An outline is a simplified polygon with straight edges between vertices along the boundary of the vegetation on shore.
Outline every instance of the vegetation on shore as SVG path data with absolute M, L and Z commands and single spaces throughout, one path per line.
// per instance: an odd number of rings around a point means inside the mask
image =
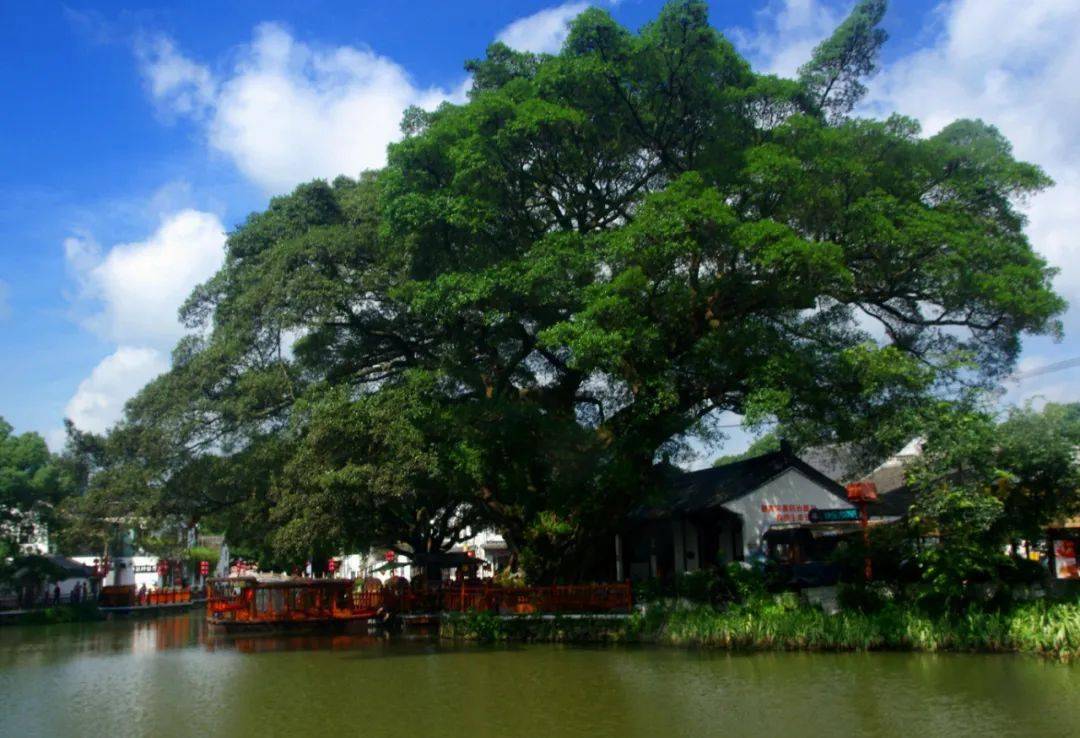
M 61 605 L 28 611 L 3 622 L 20 625 L 45 625 L 80 622 L 89 622 L 103 620 L 104 616 L 96 604 L 88 602 L 71 605 Z
M 730 606 L 721 611 L 705 605 L 691 608 L 652 608 L 634 619 L 631 628 L 636 631 L 639 640 L 673 645 L 752 650 L 856 651 L 885 650 L 932 652 L 1015 652 L 1036 654 L 1067 660 L 1080 656 L 1080 602 L 1030 602 L 1005 611 L 990 612 L 972 608 L 965 612 L 934 617 L 909 606 L 890 605 L 872 613 L 848 610 L 830 616 L 819 608 L 799 603 L 792 597 L 784 596 Z
M 851 609 L 831 616 L 817 607 L 800 603 L 791 593 L 718 608 L 702 604 L 687 606 L 655 603 L 621 621 L 608 616 L 539 618 L 527 616 L 501 618 L 484 612 L 453 616 L 445 620 L 440 634 L 445 638 L 487 642 L 514 641 L 597 643 L 646 643 L 682 647 L 709 648 L 745 651 L 884 651 L 1026 653 L 1064 660 L 1080 658 L 1080 600 L 1061 602 L 1038 601 L 995 612 L 972 609 L 957 615 L 932 616 L 910 606 L 890 605 L 871 613 Z

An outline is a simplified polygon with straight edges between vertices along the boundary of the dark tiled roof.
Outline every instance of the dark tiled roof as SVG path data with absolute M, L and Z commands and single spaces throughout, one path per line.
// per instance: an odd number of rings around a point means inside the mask
M 891 517 L 907 517 L 911 505 L 915 502 L 916 494 L 907 483 L 907 472 L 909 467 L 918 458 L 917 454 L 907 453 L 900 453 L 891 457 L 868 474 L 863 479 L 874 483 L 877 491 L 879 502 L 870 508 L 872 516 Z
M 680 474 L 673 478 L 669 486 L 670 492 L 666 499 L 639 509 L 634 517 L 645 518 L 664 517 L 672 513 L 687 513 L 702 512 L 715 509 L 726 503 L 750 493 L 789 469 L 795 469 L 846 501 L 846 493 L 841 485 L 786 450 L 782 450 L 716 467 Z
M 869 506 L 869 513 L 871 517 L 907 517 L 911 505 L 915 503 L 916 495 L 911 488 L 905 485 L 894 489 L 884 494 L 879 493 L 878 502 Z
M 840 483 L 844 483 L 856 479 L 860 476 L 856 454 L 852 444 L 845 443 L 810 447 L 803 449 L 797 454 L 800 459 L 834 481 Z
M 64 571 L 70 577 L 84 577 L 88 578 L 93 576 L 94 572 L 93 568 L 80 563 L 72 559 L 60 555 L 48 554 L 43 557 L 55 566 Z

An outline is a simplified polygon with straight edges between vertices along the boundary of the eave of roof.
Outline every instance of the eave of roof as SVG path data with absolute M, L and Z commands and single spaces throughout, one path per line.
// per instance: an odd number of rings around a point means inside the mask
M 789 470 L 795 470 L 843 500 L 847 500 L 844 487 L 786 450 L 781 450 L 715 467 L 681 474 L 670 482 L 668 498 L 656 504 L 643 506 L 634 516 L 640 518 L 651 518 L 662 517 L 672 513 L 692 513 L 713 510 L 753 492 Z

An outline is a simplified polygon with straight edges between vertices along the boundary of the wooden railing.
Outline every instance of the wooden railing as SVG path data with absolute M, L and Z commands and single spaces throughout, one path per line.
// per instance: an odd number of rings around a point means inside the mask
M 471 611 L 509 614 L 518 613 L 610 613 L 629 612 L 632 607 L 632 589 L 629 583 L 539 586 L 533 587 L 503 587 L 487 584 L 464 584 L 447 582 L 415 590 L 386 587 L 378 591 L 357 592 L 353 594 L 354 607 L 405 613 L 462 612 Z
M 261 584 L 250 582 L 234 589 L 208 590 L 207 617 L 214 621 L 245 622 L 270 622 L 369 618 L 385 614 L 412 614 L 450 612 L 491 612 L 501 614 L 581 613 L 628 613 L 632 607 L 632 589 L 629 583 L 539 586 L 535 587 L 503 587 L 486 583 L 446 582 L 414 588 L 397 584 L 371 588 L 367 591 L 353 591 L 351 580 L 330 580 L 334 585 L 324 582 L 308 582 Z
M 138 598 L 138 604 L 148 606 L 168 604 L 187 603 L 191 601 L 191 593 L 190 589 L 169 588 L 165 589 L 141 593 Z
M 171 587 L 150 591 L 137 591 L 134 585 L 104 586 L 99 596 L 99 604 L 105 607 L 143 607 L 160 605 L 189 603 L 192 599 L 192 591 L 188 588 Z

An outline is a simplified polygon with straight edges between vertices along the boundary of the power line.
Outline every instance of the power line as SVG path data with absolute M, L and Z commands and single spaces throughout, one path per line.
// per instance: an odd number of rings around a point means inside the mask
M 1005 381 L 1012 381 L 1014 382 L 1029 378 L 1080 366 L 1080 357 L 1075 357 L 1033 369 L 1021 372 L 1015 372 L 1005 378 Z

